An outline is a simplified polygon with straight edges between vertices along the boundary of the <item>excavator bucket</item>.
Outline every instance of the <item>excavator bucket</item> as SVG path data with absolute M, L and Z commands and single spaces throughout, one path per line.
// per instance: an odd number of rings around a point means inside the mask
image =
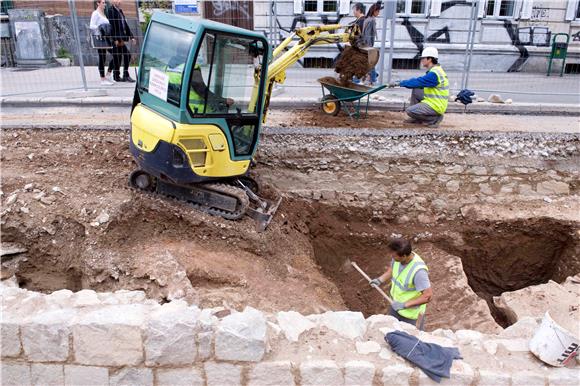
M 240 180 L 237 180 L 238 185 L 245 190 L 250 200 L 251 204 L 246 213 L 247 215 L 256 221 L 256 231 L 260 233 L 264 231 L 270 223 L 282 200 L 282 196 L 273 201 L 267 200 L 260 197 Z

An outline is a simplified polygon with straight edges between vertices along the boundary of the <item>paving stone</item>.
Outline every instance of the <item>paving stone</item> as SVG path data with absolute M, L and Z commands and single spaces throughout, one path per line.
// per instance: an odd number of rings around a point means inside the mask
M 2 386 L 27 386 L 32 385 L 31 380 L 31 373 L 29 364 L 2 361 L 0 364 L 0 368 L 1 382 Z
M 206 376 L 207 382 L 207 386 L 222 386 L 226 385 L 231 386 L 236 386 L 241 385 L 241 367 L 232 364 L 224 363 L 206 362 L 204 365 Z
M 317 325 L 312 322 L 307 318 L 301 314 L 295 311 L 290 311 L 288 312 L 278 312 L 276 316 L 278 324 L 284 333 L 285 337 L 290 341 L 295 342 L 299 340 L 300 335 L 304 332 L 313 328 Z
M 137 365 L 143 361 L 143 347 L 141 333 L 141 329 L 144 322 L 144 315 L 152 311 L 150 307 L 134 304 L 132 305 L 115 305 L 103 307 L 93 312 L 89 313 L 79 320 L 72 326 L 75 357 L 75 361 L 80 364 L 103 366 L 114 366 Z
M 512 374 L 512 386 L 545 386 L 545 378 L 542 374 L 529 371 L 519 371 Z
M 302 386 L 310 386 L 331 385 L 335 386 L 344 385 L 344 379 L 341 371 L 336 362 L 329 360 L 315 360 L 304 362 L 300 365 L 300 371 L 302 382 Z
M 19 324 L 8 321 L 1 320 L 0 325 L 0 343 L 1 341 L 0 350 L 1 356 L 2 358 L 9 357 L 15 357 L 20 355 L 21 351 Z
M 345 372 L 345 385 L 352 386 L 372 386 L 375 373 L 375 367 L 372 363 L 365 361 L 350 361 L 344 364 Z
M 249 386 L 293 386 L 295 385 L 291 362 L 287 361 L 280 361 L 278 362 L 263 362 L 256 365 L 249 375 Z
M 391 365 L 383 368 L 382 373 L 382 381 L 384 386 L 410 386 L 410 377 L 414 371 L 411 367 L 404 364 L 398 364 L 396 365 Z
M 361 338 L 363 337 L 367 330 L 366 320 L 361 312 L 341 311 L 336 312 L 327 312 L 321 315 L 320 324 L 336 332 L 340 335 L 350 339 Z
M 38 314 L 22 325 L 20 329 L 23 348 L 25 355 L 30 361 L 37 362 L 62 362 L 67 360 L 69 355 L 69 338 L 71 330 L 68 323 L 75 318 L 76 312 L 71 309 L 62 309 Z
M 65 365 L 64 370 L 65 386 L 94 385 L 108 385 L 109 379 L 109 370 L 104 367 L 83 366 L 75 365 Z
M 156 369 L 157 386 L 204 386 L 204 381 L 200 371 L 194 368 L 184 368 L 180 369 Z
M 219 324 L 216 332 L 215 349 L 216 358 L 220 360 L 243 361 L 260 361 L 264 356 L 266 344 L 266 320 L 264 316 L 261 312 L 250 307 L 246 307 L 245 312 L 231 314 L 223 319 Z
M 195 339 L 197 331 L 197 317 L 200 311 L 192 308 L 171 306 L 171 302 L 167 308 L 165 305 L 151 315 L 146 324 L 144 337 L 145 357 L 145 362 L 147 366 L 171 365 L 175 366 L 193 364 L 196 358 L 197 350 Z
M 110 375 L 109 380 L 109 386 L 153 386 L 153 374 L 151 369 L 147 368 L 123 368 L 118 371 Z
M 35 363 L 31 365 L 31 379 L 33 385 L 52 386 L 60 386 L 64 385 L 64 372 L 63 365 L 51 364 L 37 364 Z
M 482 386 L 509 386 L 511 378 L 509 374 L 501 373 L 497 371 L 491 370 L 483 370 L 479 369 L 480 379 L 477 385 Z

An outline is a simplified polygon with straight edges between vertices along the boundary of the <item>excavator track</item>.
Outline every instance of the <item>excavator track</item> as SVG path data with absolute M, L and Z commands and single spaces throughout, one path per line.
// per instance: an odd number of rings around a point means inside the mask
M 244 189 L 234 186 L 222 183 L 206 183 L 189 186 L 184 186 L 171 184 L 158 179 L 148 174 L 142 170 L 136 170 L 129 176 L 129 187 L 133 190 L 152 196 L 160 196 L 166 198 L 173 199 L 190 205 L 196 209 L 209 214 L 222 217 L 229 220 L 236 220 L 242 218 L 246 213 L 250 204 L 249 199 Z

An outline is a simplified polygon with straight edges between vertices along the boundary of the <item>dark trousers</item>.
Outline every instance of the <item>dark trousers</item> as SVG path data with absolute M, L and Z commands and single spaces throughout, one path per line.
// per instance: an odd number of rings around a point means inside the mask
M 112 50 L 104 49 L 99 49 L 97 50 L 98 54 L 98 67 L 101 78 L 105 77 L 105 68 L 106 58 L 107 52 L 112 53 Z
M 108 67 L 109 71 L 113 71 L 116 76 L 120 76 L 120 71 L 121 61 L 123 61 L 124 72 L 124 76 L 129 74 L 128 72 L 130 60 L 131 58 L 131 54 L 125 45 L 119 46 L 121 47 L 115 46 L 113 47 L 112 52 L 113 59 L 110 62 Z
M 389 315 L 394 317 L 399 321 L 411 324 L 415 326 L 420 330 L 422 331 L 424 330 L 425 316 L 424 314 L 422 318 L 419 326 L 416 326 L 417 322 L 417 320 L 416 319 L 412 319 L 406 318 L 400 315 L 398 312 L 393 309 L 389 307 Z

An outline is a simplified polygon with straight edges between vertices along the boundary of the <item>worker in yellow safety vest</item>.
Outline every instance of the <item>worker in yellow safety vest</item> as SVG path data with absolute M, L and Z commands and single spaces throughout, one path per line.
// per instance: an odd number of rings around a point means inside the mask
M 448 106 L 449 92 L 449 81 L 445 72 L 438 61 L 439 57 L 437 48 L 431 47 L 426 47 L 422 52 L 420 60 L 422 66 L 428 70 L 425 76 L 389 83 L 388 87 L 396 87 L 400 86 L 412 89 L 410 106 L 405 110 L 410 119 L 406 120 L 405 123 L 422 124 L 434 127 L 438 127 L 443 118 Z
M 412 251 L 412 246 L 410 242 L 401 238 L 390 240 L 387 246 L 388 252 L 391 259 L 390 266 L 384 274 L 370 282 L 371 286 L 380 286 L 385 283 L 390 281 L 391 285 L 390 294 L 393 301 L 389 314 L 401 321 L 415 325 L 418 329 L 423 330 L 425 321 L 426 304 L 429 302 L 433 294 L 428 274 L 428 267 L 421 257 L 416 253 Z

